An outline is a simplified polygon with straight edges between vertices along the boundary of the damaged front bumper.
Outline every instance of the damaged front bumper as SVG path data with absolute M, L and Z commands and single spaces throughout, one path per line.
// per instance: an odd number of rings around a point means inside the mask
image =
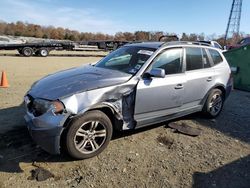
M 34 141 L 46 151 L 50 153 L 51 154 L 60 154 L 60 137 L 63 130 L 63 126 L 65 122 L 68 117 L 68 115 L 64 114 L 56 115 L 52 113 L 54 112 L 48 112 L 40 116 L 36 117 L 31 113 L 27 111 L 25 116 L 24 117 L 25 121 L 26 121 L 29 132 Z
M 41 113 L 35 113 L 38 111 L 37 106 L 33 104 L 34 100 L 41 99 L 40 94 L 34 94 L 35 97 L 31 96 L 30 92 L 24 97 L 24 101 L 26 106 L 26 112 L 25 119 L 27 123 L 28 128 L 32 137 L 35 142 L 39 145 L 46 151 L 52 154 L 60 154 L 60 138 L 65 126 L 66 122 L 69 118 L 73 118 L 75 115 L 79 116 L 84 115 L 85 112 L 89 110 L 107 107 L 111 109 L 118 121 L 122 121 L 121 125 L 113 125 L 119 130 L 124 129 L 122 130 L 133 129 L 135 126 L 135 121 L 133 117 L 134 112 L 135 92 L 135 88 L 138 81 L 139 80 L 135 79 L 120 85 L 116 85 L 87 91 L 78 92 L 72 95 L 63 97 L 58 100 L 63 104 L 65 109 L 61 114 L 59 113 L 55 114 L 52 109 L 43 114 Z M 55 100 L 54 98 L 49 100 Z

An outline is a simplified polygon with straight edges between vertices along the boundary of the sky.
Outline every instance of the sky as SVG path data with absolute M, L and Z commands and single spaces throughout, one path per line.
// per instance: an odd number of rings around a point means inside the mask
M 147 31 L 161 31 L 180 34 L 184 32 L 187 33 L 203 33 L 207 35 L 215 34 L 220 35 L 224 34 L 229 16 L 232 0 L 156 0 L 152 1 L 142 0 L 59 0 L 0 0 L 0 20 L 7 22 L 13 22 L 20 21 L 48 26 L 62 27 L 83 32 L 100 32 L 110 34 L 114 34 L 120 31 L 124 32 L 127 31 L 132 32 L 140 30 Z M 242 15 L 240 31 L 250 34 L 249 18 L 250 18 L 250 0 L 243 0 Z

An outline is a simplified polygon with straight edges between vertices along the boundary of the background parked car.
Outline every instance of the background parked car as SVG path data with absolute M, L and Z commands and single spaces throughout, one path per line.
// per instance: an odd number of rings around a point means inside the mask
M 231 49 L 239 48 L 243 46 L 248 45 L 250 44 L 250 37 L 247 37 L 243 39 L 238 42 L 237 44 L 228 46 L 229 51 Z
M 222 46 L 216 41 L 198 41 L 200 42 L 208 44 L 213 47 L 223 50 Z

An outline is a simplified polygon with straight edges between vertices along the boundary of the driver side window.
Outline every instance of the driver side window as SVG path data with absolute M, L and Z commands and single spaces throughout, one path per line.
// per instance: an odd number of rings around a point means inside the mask
M 165 70 L 165 74 L 167 75 L 181 73 L 182 71 L 182 52 L 183 52 L 182 48 L 174 48 L 165 51 L 158 56 L 154 59 L 152 68 L 160 68 Z

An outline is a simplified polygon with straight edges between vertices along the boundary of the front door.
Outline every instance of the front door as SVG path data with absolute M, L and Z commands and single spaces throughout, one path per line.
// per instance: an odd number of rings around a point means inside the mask
M 161 68 L 165 70 L 166 76 L 163 78 L 158 78 L 154 77 L 148 78 L 141 78 L 137 86 L 136 98 L 135 103 L 135 112 L 134 117 L 137 122 L 137 126 L 139 127 L 143 125 L 150 124 L 155 121 L 159 120 L 171 114 L 176 113 L 181 106 L 182 106 L 183 100 L 184 89 L 186 81 L 182 66 L 183 48 L 173 48 L 165 51 L 158 55 L 153 61 L 148 71 L 153 68 Z

